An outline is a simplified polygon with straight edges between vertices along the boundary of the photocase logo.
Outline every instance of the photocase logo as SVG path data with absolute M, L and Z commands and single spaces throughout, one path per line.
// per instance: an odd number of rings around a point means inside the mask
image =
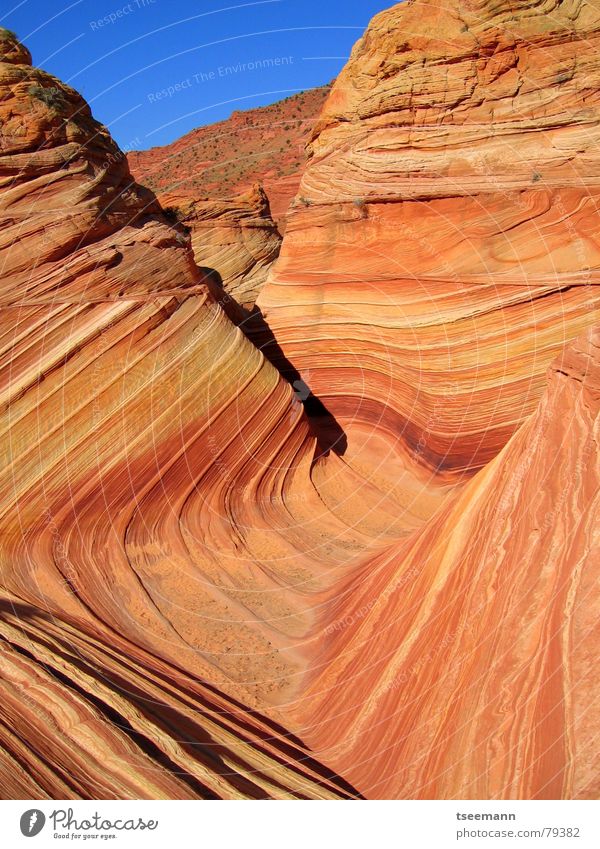
M 45 824 L 46 818 L 43 812 L 38 809 L 30 809 L 23 813 L 20 820 L 20 828 L 23 835 L 29 837 L 37 836 L 42 830 Z

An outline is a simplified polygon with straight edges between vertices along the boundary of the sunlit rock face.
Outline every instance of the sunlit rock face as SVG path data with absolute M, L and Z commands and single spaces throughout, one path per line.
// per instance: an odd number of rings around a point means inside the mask
M 193 201 L 203 198 L 222 200 L 245 194 L 259 181 L 264 187 L 272 215 L 280 232 L 284 232 L 287 209 L 297 190 L 306 159 L 305 146 L 331 88 L 330 84 L 297 93 L 268 105 L 246 110 L 234 110 L 228 118 L 219 122 L 198 127 L 169 144 L 145 150 L 132 150 L 127 155 L 132 173 L 139 182 L 152 188 L 162 200 L 166 196 L 173 195 Z
M 200 277 L 190 251 L 181 249 L 182 236 L 169 226 L 161 214 L 153 195 L 133 182 L 124 156 L 103 126 L 92 118 L 88 105 L 74 90 L 44 72 L 29 65 L 30 54 L 8 37 L 0 42 L 1 131 L 0 170 L 2 193 L 0 197 L 2 268 L 0 304 L 4 305 L 117 300 L 127 295 L 172 292 L 188 293 L 199 285 Z
M 373 798 L 598 798 L 598 737 L 600 718 L 595 691 L 597 657 L 600 500 L 600 332 L 596 328 L 581 335 L 549 367 L 545 392 L 537 409 L 494 460 L 473 477 L 461 494 L 409 540 L 378 555 L 329 600 L 322 613 L 323 652 L 315 657 L 309 683 L 293 712 L 304 722 L 303 737 L 318 754 Z
M 537 2 L 424 2 L 413 0 L 376 15 L 336 82 L 315 129 L 310 160 L 289 218 L 281 256 L 257 302 L 286 356 L 302 371 L 310 371 L 312 388 L 344 426 L 381 432 L 389 442 L 400 441 L 427 467 L 454 477 L 481 467 L 492 458 L 534 408 L 543 390 L 545 369 L 554 355 L 589 323 L 598 307 L 600 130 L 600 9 L 577 0 Z
M 281 244 L 281 236 L 271 216 L 268 198 L 260 184 L 255 184 L 245 193 L 234 198 L 190 200 L 176 195 L 163 195 L 160 199 L 174 219 L 189 231 L 194 255 L 198 264 L 206 274 L 217 300 L 222 300 L 225 306 L 230 302 L 241 307 L 246 312 L 252 309 L 273 262 L 277 259 Z
M 276 727 L 247 708 L 275 700 L 302 664 L 293 646 L 312 615 L 287 586 L 317 580 L 326 566 L 302 553 L 311 532 L 293 530 L 312 511 L 314 547 L 328 520 L 319 521 L 317 495 L 298 502 L 299 518 L 291 517 L 282 495 L 296 473 L 307 479 L 316 443 L 292 390 L 218 307 L 193 259 L 189 240 L 166 220 L 152 195 L 133 182 L 123 155 L 77 93 L 27 63 L 30 56 L 10 38 L 3 39 L 0 65 L 2 138 L 0 165 L 2 225 L 0 310 L 1 466 L 0 567 L 3 649 L 2 791 L 8 797 L 337 797 L 357 794 Z
M 597 14 L 585 4 L 522 3 L 450 4 L 443 12 L 417 1 L 378 15 L 357 47 L 325 107 L 282 250 L 263 287 L 255 286 L 241 243 L 266 252 L 268 223 L 260 193 L 234 204 L 193 207 L 188 233 L 131 177 L 123 155 L 77 93 L 30 64 L 29 53 L 9 36 L 0 39 L 0 211 L 0 394 L 0 629 L 2 641 L 0 784 L 4 796 L 35 798 L 596 798 L 598 726 L 591 685 L 596 664 L 599 345 L 595 322 L 596 220 Z M 214 284 L 218 273 L 225 295 L 254 308 L 251 329 L 235 327 Z

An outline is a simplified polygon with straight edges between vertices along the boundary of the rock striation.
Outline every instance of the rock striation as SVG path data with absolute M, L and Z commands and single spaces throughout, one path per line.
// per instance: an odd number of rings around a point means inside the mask
M 310 371 L 312 387 L 344 427 L 365 426 L 402 441 L 423 465 L 458 479 L 489 462 L 536 406 L 544 386 L 544 372 L 550 360 L 598 314 L 600 126 L 599 63 L 600 12 L 595 5 L 575 0 L 509 3 L 474 0 L 434 4 L 413 0 L 376 15 L 335 83 L 313 133 L 309 161 L 289 218 L 281 255 L 257 301 L 285 356 L 301 371 Z
M 3 592 L 0 601 L 2 719 L 0 723 L 0 786 L 3 798 L 180 799 L 318 799 L 357 798 L 356 790 L 318 763 L 301 744 L 282 733 L 282 729 L 182 670 L 169 666 L 114 631 L 93 630 L 61 619 L 42 608 L 22 604 L 18 599 Z
M 553 362 L 547 373 L 547 388 L 537 409 L 494 460 L 481 470 L 451 504 L 400 546 L 392 546 L 351 577 L 322 610 L 322 653 L 315 654 L 310 683 L 294 710 L 305 724 L 302 733 L 315 752 L 357 785 L 369 798 L 520 799 L 597 798 L 600 789 L 596 739 L 600 729 L 600 712 L 595 694 L 595 660 L 597 656 L 600 501 L 600 331 L 597 327 L 584 333 Z
M 181 249 L 182 237 L 165 220 L 153 195 L 133 182 L 125 158 L 104 127 L 94 120 L 82 96 L 55 78 L 27 64 L 29 54 L 8 36 L 0 41 L 1 132 L 0 139 L 0 206 L 3 281 L 0 285 L 0 305 L 58 303 L 64 300 L 113 300 L 136 293 L 188 293 L 199 287 L 201 279 L 190 252 Z
M 3 282 L 0 293 L 1 472 L 0 579 L 2 590 L 2 792 L 6 797 L 340 798 L 357 792 L 324 768 L 277 726 L 250 709 L 290 684 L 285 674 L 299 666 L 297 658 L 282 659 L 307 613 L 291 609 L 280 583 L 308 580 L 309 573 L 294 556 L 294 540 L 265 542 L 266 531 L 290 516 L 276 495 L 298 464 L 310 465 L 315 441 L 289 386 L 225 316 L 193 260 L 189 241 L 166 220 L 153 196 L 133 182 L 124 157 L 77 93 L 30 65 L 28 53 L 8 35 L 0 43 L 2 150 L 0 165 Z M 244 486 L 255 494 L 249 507 Z
M 596 664 L 599 466 L 600 342 L 597 328 L 597 91 L 599 14 L 586 3 L 453 1 L 441 10 L 417 0 L 376 16 L 325 104 L 279 259 L 259 293 L 246 334 L 229 319 L 216 289 L 216 270 L 227 296 L 253 304 L 257 258 L 266 269 L 269 221 L 261 192 L 233 204 L 189 204 L 190 237 L 130 175 L 125 158 L 74 90 L 31 66 L 28 51 L 0 30 L 0 264 L 0 619 L 1 647 L 0 788 L 8 798 L 595 798 L 599 790 L 595 741 L 599 720 L 592 687 Z
M 251 310 L 272 264 L 280 253 L 281 237 L 271 216 L 268 199 L 260 184 L 256 184 L 243 195 L 227 199 L 208 199 L 192 201 L 176 196 L 163 195 L 162 202 L 168 205 L 167 209 L 190 233 L 192 247 L 197 264 L 202 267 L 218 301 L 223 300 L 226 307 L 228 299 L 246 311 Z

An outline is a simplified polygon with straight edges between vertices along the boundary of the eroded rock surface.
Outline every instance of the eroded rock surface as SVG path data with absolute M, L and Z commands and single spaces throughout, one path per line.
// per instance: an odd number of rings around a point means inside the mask
M 257 302 L 285 354 L 301 372 L 311 372 L 311 386 L 344 427 L 382 431 L 386 439 L 400 438 L 428 468 L 458 477 L 488 463 L 538 404 L 548 362 L 598 314 L 600 127 L 600 9 L 578 0 L 509 3 L 474 0 L 437 4 L 413 0 L 376 15 L 334 85 L 315 130 L 311 157 L 290 215 L 281 256 Z
M 596 321 L 598 125 L 598 12 L 587 3 L 473 2 L 436 7 L 417 0 L 376 16 L 326 103 L 280 258 L 258 298 L 260 325 L 253 345 L 222 311 L 212 283 L 194 263 L 190 242 L 130 175 L 124 158 L 77 93 L 30 65 L 28 52 L 8 36 L 0 41 L 0 211 L 2 215 L 0 311 L 0 561 L 2 657 L 1 783 L 4 796 L 71 798 L 287 797 L 518 798 L 597 797 L 597 716 L 591 684 L 597 662 L 598 464 L 599 346 Z M 231 269 L 244 262 L 229 243 L 227 210 L 201 239 Z
M 227 305 L 227 298 L 247 311 L 251 310 L 266 279 L 269 269 L 278 256 L 281 244 L 281 237 L 271 216 L 268 198 L 260 185 L 256 184 L 244 194 L 234 198 L 191 200 L 174 195 L 165 195 L 162 199 L 173 216 L 189 230 L 195 259 L 206 275 L 217 299 Z

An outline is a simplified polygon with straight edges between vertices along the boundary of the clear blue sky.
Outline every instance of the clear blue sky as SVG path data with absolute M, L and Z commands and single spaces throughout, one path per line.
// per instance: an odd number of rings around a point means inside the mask
M 96 117 L 108 126 L 122 148 L 145 148 L 169 142 L 193 128 L 227 118 L 234 109 L 248 109 L 330 81 L 343 66 L 355 41 L 361 36 L 372 15 L 394 4 L 389 0 L 266 0 L 238 3 L 233 0 L 17 0 L 4 0 L 0 14 L 0 25 L 13 30 L 32 52 L 34 64 L 46 69 L 81 92 L 89 102 Z

